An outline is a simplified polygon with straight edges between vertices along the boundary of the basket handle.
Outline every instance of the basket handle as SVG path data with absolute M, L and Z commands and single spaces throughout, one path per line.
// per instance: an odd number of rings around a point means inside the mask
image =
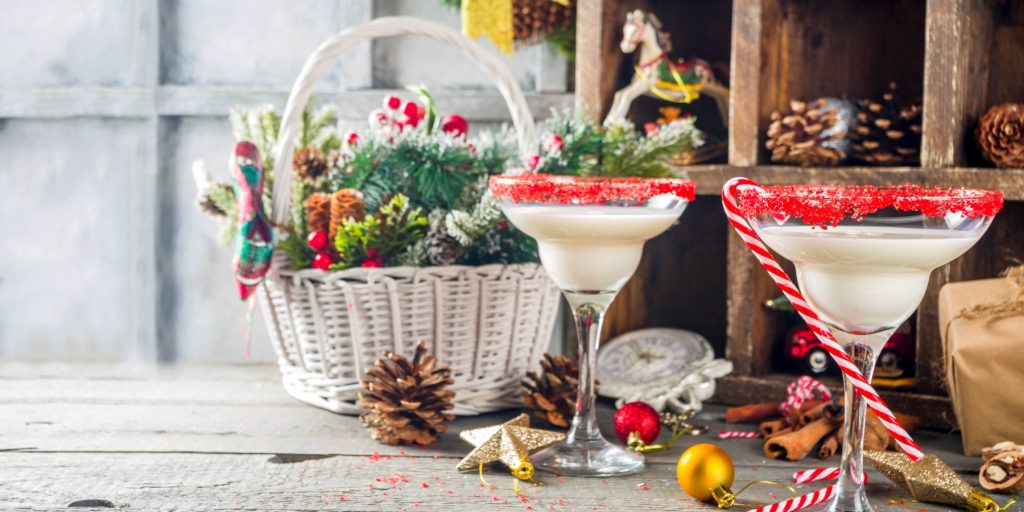
M 275 177 L 272 193 L 272 210 L 274 221 L 282 225 L 288 222 L 291 197 L 292 172 L 280 172 L 288 168 L 302 113 L 311 97 L 315 83 L 333 60 L 347 50 L 359 44 L 378 38 L 411 34 L 425 36 L 454 46 L 475 62 L 494 80 L 509 109 L 522 156 L 527 156 L 535 136 L 535 125 L 522 91 L 508 68 L 479 44 L 457 31 L 441 24 L 415 17 L 396 16 L 379 18 L 344 30 L 326 40 L 308 57 L 293 86 L 282 117 L 275 154 L 278 170 Z

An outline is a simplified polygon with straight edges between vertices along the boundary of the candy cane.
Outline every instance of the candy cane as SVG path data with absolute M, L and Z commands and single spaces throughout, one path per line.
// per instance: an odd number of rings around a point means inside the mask
M 753 438 L 760 438 L 761 434 L 758 432 L 751 432 L 737 431 L 721 430 L 718 436 L 720 439 L 737 438 L 744 438 L 748 439 Z
M 831 468 L 822 468 L 810 470 L 803 470 L 795 472 L 793 476 L 794 483 L 801 484 L 819 481 L 837 479 L 840 473 L 840 467 L 833 467 Z
M 812 506 L 828 500 L 835 494 L 835 485 L 831 485 L 817 491 L 796 497 L 777 503 L 750 510 L 749 512 L 790 512 Z
M 807 376 L 801 376 L 795 381 L 789 384 L 787 388 L 787 396 L 784 402 L 779 405 L 779 413 L 789 420 L 794 410 L 798 410 L 805 401 L 814 398 L 816 393 L 819 400 L 826 401 L 831 399 L 831 393 L 823 383 Z
M 792 305 L 823 344 L 856 390 L 865 400 L 868 407 L 875 411 L 876 415 L 898 444 L 911 460 L 916 461 L 923 458 L 923 452 L 910 436 L 843 349 L 802 295 L 759 238 L 737 206 L 735 196 L 739 188 L 762 188 L 754 182 L 746 178 L 733 178 L 724 185 L 722 193 L 723 206 L 728 220 L 738 234 L 779 288 L 787 297 Z

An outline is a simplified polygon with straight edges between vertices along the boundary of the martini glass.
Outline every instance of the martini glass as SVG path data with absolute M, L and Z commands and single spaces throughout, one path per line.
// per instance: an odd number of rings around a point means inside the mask
M 931 271 L 959 257 L 980 239 L 1003 204 L 1001 193 L 979 190 L 926 188 L 910 185 L 890 187 L 804 185 L 745 189 L 737 193 L 737 204 L 763 242 L 774 251 L 793 262 L 802 294 L 867 379 L 871 380 L 877 355 L 890 336 L 916 309 L 926 291 Z M 862 454 L 866 403 L 845 377 L 845 426 L 841 473 L 834 500 L 827 506 L 830 511 L 872 511 L 864 490 Z
M 581 476 L 612 476 L 634 473 L 644 469 L 644 456 L 607 442 L 599 430 L 594 410 L 596 357 L 603 317 L 617 294 L 636 270 L 646 241 L 662 233 L 675 223 L 696 191 L 693 182 L 678 179 L 602 178 L 523 174 L 491 177 L 490 188 L 510 222 L 537 241 L 542 264 L 549 275 L 561 289 L 572 310 L 579 336 L 579 389 L 575 416 L 565 441 L 531 457 L 536 468 L 546 471 Z

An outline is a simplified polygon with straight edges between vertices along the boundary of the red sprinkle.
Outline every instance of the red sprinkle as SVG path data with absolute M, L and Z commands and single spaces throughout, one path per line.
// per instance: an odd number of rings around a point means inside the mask
M 902 211 L 918 212 L 930 217 L 941 217 L 949 213 L 958 213 L 970 218 L 994 216 L 1003 207 L 1003 195 L 997 191 L 960 188 L 928 188 L 912 184 L 894 186 L 838 185 L 804 185 L 770 186 L 760 190 L 753 188 L 742 188 L 737 191 L 736 198 L 738 208 L 747 218 L 769 213 L 799 218 L 808 225 L 833 226 L 848 217 L 858 221 L 875 212 L 890 207 Z
M 496 198 L 521 203 L 569 204 L 578 205 L 603 204 L 619 201 L 627 201 L 633 203 L 642 203 L 653 197 L 668 194 L 690 201 L 694 199 L 696 190 L 694 181 L 671 178 L 657 178 L 647 179 L 635 177 L 623 178 L 585 177 L 538 174 L 522 174 L 494 176 L 490 177 L 490 190 Z

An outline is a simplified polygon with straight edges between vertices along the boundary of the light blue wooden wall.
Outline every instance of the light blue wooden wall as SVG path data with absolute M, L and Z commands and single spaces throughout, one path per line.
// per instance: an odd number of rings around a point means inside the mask
M 244 361 L 244 305 L 235 299 L 227 251 L 216 244 L 217 226 L 195 208 L 190 163 L 204 158 L 221 178 L 227 173 L 219 167 L 233 144 L 225 114 L 232 105 L 271 102 L 280 108 L 305 57 L 325 38 L 343 28 L 382 15 L 417 15 L 458 27 L 458 17 L 433 0 L 0 0 L 0 263 L 0 358 L 74 360 Z M 418 82 L 433 87 L 443 110 L 460 112 L 479 125 L 507 118 L 501 99 L 473 65 L 443 45 L 421 39 L 393 38 L 352 51 L 321 81 L 319 99 L 338 103 L 344 118 L 359 124 L 387 90 Z M 572 101 L 566 90 L 566 63 L 547 48 L 528 48 L 508 59 L 537 116 Z M 258 311 L 253 326 L 253 362 L 273 359 Z

